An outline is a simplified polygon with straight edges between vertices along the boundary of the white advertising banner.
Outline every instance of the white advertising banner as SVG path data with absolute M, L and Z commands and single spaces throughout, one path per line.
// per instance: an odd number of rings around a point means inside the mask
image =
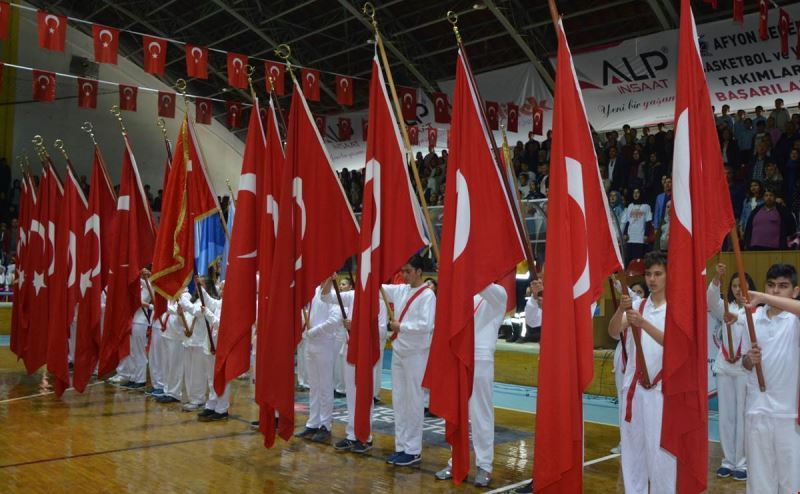
M 591 125 L 598 131 L 620 129 L 625 124 L 638 127 L 673 121 L 678 47 L 678 30 L 670 30 L 575 54 L 574 61 Z M 773 107 L 775 98 L 783 98 L 787 106 L 796 106 L 800 97 L 800 61 L 795 48 L 797 36 L 794 22 L 790 22 L 790 54 L 784 57 L 780 52 L 780 38 L 778 30 L 778 9 L 770 8 L 768 19 L 768 40 L 760 41 L 758 34 L 759 13 L 745 15 L 743 24 L 733 22 L 731 18 L 698 26 L 699 42 L 712 102 L 718 114 L 723 104 L 729 104 L 734 114 L 737 109 L 751 110 L 760 104 L 767 110 Z M 800 4 L 784 6 L 793 21 L 800 18 Z

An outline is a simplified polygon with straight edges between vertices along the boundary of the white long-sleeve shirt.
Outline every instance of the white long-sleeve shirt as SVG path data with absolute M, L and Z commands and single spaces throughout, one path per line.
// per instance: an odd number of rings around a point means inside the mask
M 542 320 L 542 310 L 539 304 L 537 296 L 532 296 L 527 299 L 525 310 L 525 325 L 532 327 L 536 327 L 541 326 Z
M 384 342 L 387 334 L 387 327 L 388 317 L 385 304 L 379 295 L 379 308 L 378 324 L 379 338 Z M 340 293 L 342 300 L 348 319 L 352 320 L 354 310 L 355 290 Z M 322 300 L 338 307 L 338 301 L 335 294 L 332 290 L 327 293 L 322 294 Z M 342 353 L 346 354 L 349 337 L 345 341 L 343 348 Z
M 479 294 L 474 296 L 474 316 L 475 346 L 474 356 L 475 360 L 488 361 L 493 361 L 498 335 L 498 330 L 505 314 L 507 299 L 507 293 L 503 287 L 494 283 L 489 285 Z
M 720 287 L 711 282 L 707 290 L 707 306 L 711 319 L 714 323 L 713 328 L 710 324 L 709 330 L 713 332 L 719 348 L 712 369 L 715 373 L 731 376 L 748 374 L 742 365 L 742 357 L 734 363 L 728 362 L 723 353 L 723 348 L 728 352 L 728 345 L 727 330 L 724 321 L 724 304 L 720 294 Z M 737 359 L 737 354 L 743 357 L 746 345 L 744 338 L 746 330 L 744 325 L 732 324 L 731 329 L 733 344 L 733 354 L 729 355 L 733 359 Z M 729 312 L 738 315 L 742 320 L 745 316 L 744 309 L 739 307 L 735 302 L 730 302 L 729 307 Z
M 394 305 L 395 318 L 401 324 L 398 336 L 392 343 L 393 352 L 400 356 L 410 355 L 422 352 L 427 352 L 430 348 L 435 319 L 436 297 L 433 291 L 425 286 L 422 292 L 405 311 L 406 306 L 415 293 L 424 287 L 422 285 L 414 288 L 407 284 L 401 285 L 382 285 L 390 303 Z M 405 312 L 401 322 L 399 317 Z
M 323 300 L 320 287 L 317 287 L 308 310 L 308 315 L 309 319 L 305 336 L 309 351 L 323 351 L 329 349 L 333 349 L 335 342 L 335 334 L 336 328 L 342 324 L 342 317 L 338 305 L 328 303 Z
M 141 304 L 148 304 L 150 317 L 152 317 L 153 305 L 150 295 L 144 280 L 140 279 L 140 296 Z M 148 325 L 149 323 L 148 316 L 140 305 L 134 314 L 132 322 L 134 324 Z

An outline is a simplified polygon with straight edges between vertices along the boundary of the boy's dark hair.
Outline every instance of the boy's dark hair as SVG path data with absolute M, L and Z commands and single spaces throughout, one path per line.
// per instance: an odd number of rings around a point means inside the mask
M 734 280 L 739 278 L 736 274 L 730 278 L 727 294 L 727 298 L 729 302 L 734 302 L 735 298 L 732 291 L 732 285 Z M 748 273 L 744 273 L 748 286 L 748 291 L 756 290 L 756 286 L 752 278 Z
M 792 287 L 798 286 L 798 277 L 796 268 L 793 265 L 781 263 L 777 263 L 772 265 L 767 272 L 766 277 L 767 280 L 781 278 L 786 278 L 792 281 Z
M 415 269 L 424 270 L 424 264 L 425 264 L 424 260 L 420 255 L 416 254 L 410 258 L 407 263 L 408 264 L 413 268 Z
M 665 267 L 667 266 L 667 256 L 663 253 L 659 251 L 653 251 L 646 253 L 643 259 L 646 270 L 655 265 L 659 264 Z

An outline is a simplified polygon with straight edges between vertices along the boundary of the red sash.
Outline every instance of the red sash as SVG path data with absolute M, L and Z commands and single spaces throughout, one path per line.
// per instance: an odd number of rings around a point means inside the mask
M 640 385 L 646 389 L 650 389 L 656 386 L 662 379 L 662 374 L 660 370 L 647 388 L 644 386 L 642 369 L 637 367 L 633 380 L 626 396 L 626 408 L 625 421 L 630 422 L 632 417 L 632 402 L 637 386 Z M 644 309 L 647 299 L 646 299 L 641 302 L 639 309 L 639 313 L 643 315 Z M 641 328 L 636 328 L 632 327 L 632 331 L 641 331 Z
M 742 343 L 741 339 L 740 339 L 736 354 L 733 359 L 729 355 L 725 344 L 721 344 L 720 346 L 723 356 L 727 362 L 733 364 L 740 360 L 742 356 L 742 350 L 741 352 Z
M 423 286 L 416 291 L 409 299 L 402 310 L 397 323 L 402 323 L 405 315 L 412 304 L 424 291 L 424 290 L 429 288 L 427 284 L 423 284 Z M 392 341 L 396 340 L 399 334 L 399 329 L 391 335 L 390 340 Z

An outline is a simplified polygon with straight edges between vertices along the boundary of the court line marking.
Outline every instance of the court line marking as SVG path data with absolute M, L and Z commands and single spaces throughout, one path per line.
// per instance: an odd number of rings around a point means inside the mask
M 611 454 L 606 456 L 594 459 L 584 463 L 584 467 L 592 465 L 606 461 L 612 459 L 620 457 L 622 455 L 619 453 L 614 453 L 616 454 Z
M 44 392 L 31 395 L 22 396 L 4 400 L 0 400 L 0 404 L 4 404 L 22 400 L 55 394 L 55 391 L 50 391 L 48 392 Z M 97 382 L 86 385 L 87 388 L 93 386 L 100 384 L 104 384 L 104 381 L 97 381 Z M 65 391 L 75 390 L 75 388 L 71 387 L 65 390 Z
M 516 483 L 495 489 L 488 492 L 487 494 L 497 494 L 507 492 L 512 489 L 515 489 L 524 485 L 530 482 L 530 478 Z M 618 453 L 616 454 L 612 454 L 592 460 L 588 461 L 583 464 L 584 468 L 588 466 L 603 462 L 612 459 L 622 456 Z

